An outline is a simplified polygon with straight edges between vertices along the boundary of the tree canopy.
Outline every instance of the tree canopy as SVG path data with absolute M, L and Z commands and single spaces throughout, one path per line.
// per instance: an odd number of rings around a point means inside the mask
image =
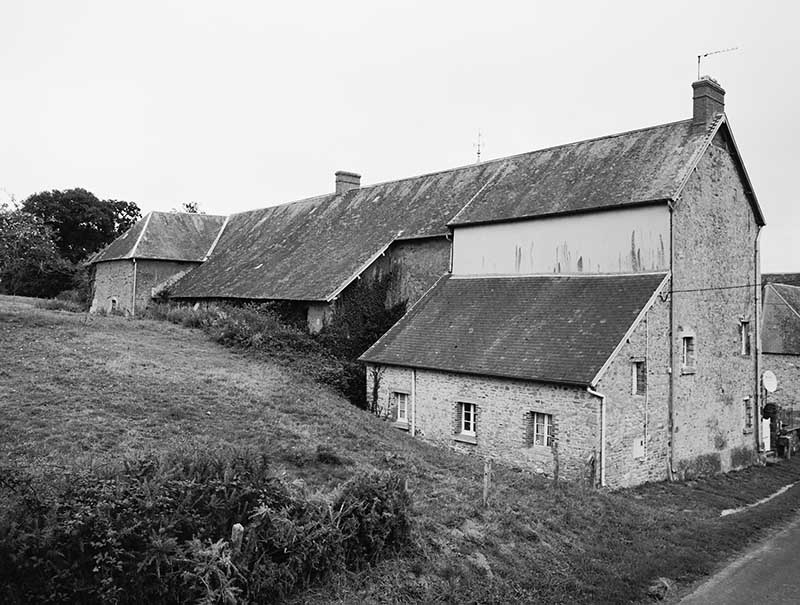
M 0 205 L 0 292 L 30 296 L 53 296 L 60 291 L 70 287 L 74 278 L 74 267 L 61 257 L 53 241 L 51 231 L 40 218 L 5 205 Z
M 22 203 L 21 210 L 39 218 L 52 230 L 53 241 L 62 257 L 72 263 L 76 263 L 86 259 L 129 229 L 141 216 L 141 211 L 135 203 L 117 200 L 100 200 L 93 193 L 81 188 L 76 188 L 63 191 L 54 190 L 33 194 Z

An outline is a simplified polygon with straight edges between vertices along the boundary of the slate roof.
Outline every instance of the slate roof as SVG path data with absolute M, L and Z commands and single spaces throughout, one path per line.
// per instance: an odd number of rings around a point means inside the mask
M 341 194 L 331 194 L 231 216 L 210 260 L 185 276 L 173 288 L 172 297 L 185 299 L 224 298 L 275 300 L 331 301 L 396 239 L 444 235 L 453 226 L 586 211 L 628 205 L 662 202 L 676 197 L 717 131 L 727 122 L 722 115 L 708 128 L 693 127 L 691 119 L 561 146 L 421 176 L 364 187 Z M 752 191 L 750 199 L 760 225 L 764 220 Z
M 191 213 L 151 212 L 139 221 L 123 235 L 119 237 L 92 259 L 91 263 L 125 259 L 152 259 L 182 261 L 202 261 L 209 251 L 225 221 L 225 217 Z
M 671 199 L 693 167 L 692 160 L 700 154 L 708 141 L 709 131 L 693 127 L 691 119 L 540 150 L 503 160 L 497 179 L 472 200 L 452 221 L 452 226 L 574 212 Z
M 553 276 L 460 278 L 445 277 L 360 358 L 365 362 L 588 386 L 609 358 L 664 279 L 666 274 L 645 274 L 590 276 Z
M 800 355 L 800 286 L 789 285 L 777 283 L 770 283 L 764 287 L 762 331 L 762 351 L 766 354 Z
M 494 164 L 478 164 L 469 167 L 364 187 L 341 194 L 330 194 L 297 202 L 232 215 L 212 255 L 206 263 L 189 273 L 173 287 L 173 298 L 224 298 L 329 301 L 397 238 L 443 236 L 448 233 L 447 222 L 497 170 Z
M 762 286 L 771 283 L 775 283 L 796 286 L 800 286 L 800 273 L 762 273 Z

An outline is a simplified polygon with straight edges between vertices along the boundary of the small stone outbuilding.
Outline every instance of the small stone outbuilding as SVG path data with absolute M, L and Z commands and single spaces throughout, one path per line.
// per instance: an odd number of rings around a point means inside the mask
M 225 217 L 190 213 L 150 212 L 129 230 L 92 258 L 90 262 L 94 269 L 94 288 L 91 312 L 103 311 L 134 315 L 144 309 L 150 302 L 152 296 L 204 261 L 212 251 L 225 223 Z

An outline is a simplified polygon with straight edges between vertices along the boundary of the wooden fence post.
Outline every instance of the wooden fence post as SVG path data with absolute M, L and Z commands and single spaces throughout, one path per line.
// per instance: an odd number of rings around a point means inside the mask
M 231 539 L 232 551 L 235 557 L 240 553 L 242 544 L 244 529 L 240 523 L 237 523 L 232 526 Z
M 559 476 L 560 468 L 558 448 L 558 440 L 554 438 L 552 447 L 553 453 L 553 474 L 554 486 L 558 488 L 559 480 Z
M 483 506 L 488 508 L 488 502 L 491 486 L 492 464 L 492 458 L 489 458 L 484 461 L 484 471 L 483 494 Z

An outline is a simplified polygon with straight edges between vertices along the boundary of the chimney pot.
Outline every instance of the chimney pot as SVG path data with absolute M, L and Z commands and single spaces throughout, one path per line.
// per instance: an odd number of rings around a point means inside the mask
M 693 125 L 706 126 L 713 120 L 716 115 L 724 112 L 724 101 L 725 91 L 716 80 L 708 76 L 703 76 L 700 80 L 696 81 L 692 84 L 693 90 Z
M 336 194 L 343 194 L 351 190 L 360 188 L 360 183 L 361 175 L 355 173 L 343 171 L 337 171 L 335 174 L 335 190 Z

